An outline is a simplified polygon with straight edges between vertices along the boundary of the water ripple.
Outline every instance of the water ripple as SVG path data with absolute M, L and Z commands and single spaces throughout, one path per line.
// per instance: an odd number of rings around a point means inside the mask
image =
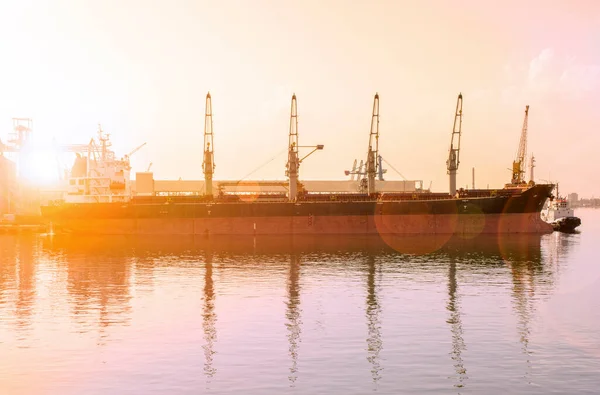
M 595 307 L 600 294 L 600 268 L 595 262 L 600 213 L 591 211 L 583 223 L 591 225 L 579 234 L 511 237 L 506 236 L 451 240 L 441 246 L 426 240 L 416 244 L 440 247 L 426 254 L 405 254 L 407 242 L 358 237 L 312 238 L 263 237 L 257 238 L 78 238 L 72 237 L 0 236 L 0 370 L 0 387 L 8 394 L 143 394 L 250 393 L 262 394 L 299 393 L 500 393 L 594 393 L 600 386 L 600 315 Z

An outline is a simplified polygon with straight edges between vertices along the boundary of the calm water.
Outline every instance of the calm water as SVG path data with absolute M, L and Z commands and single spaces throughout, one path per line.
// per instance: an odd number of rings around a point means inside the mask
M 554 234 L 534 237 L 490 237 L 473 240 L 424 238 L 378 240 L 371 238 L 232 238 L 228 239 L 88 238 L 0 236 L 0 394 L 189 394 L 212 393 L 275 394 L 288 393 L 309 394 L 420 393 L 443 394 L 566 394 L 599 393 L 600 381 L 600 266 L 598 259 L 600 237 L 600 210 L 577 210 L 583 222 L 579 235 Z

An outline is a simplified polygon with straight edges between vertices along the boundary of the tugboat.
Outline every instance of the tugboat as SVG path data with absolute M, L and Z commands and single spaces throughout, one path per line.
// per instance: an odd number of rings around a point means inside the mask
M 574 232 L 577 227 L 581 225 L 581 219 L 575 216 L 574 215 L 574 211 L 570 206 L 568 200 L 558 194 L 558 184 L 557 186 L 557 197 L 549 199 L 546 209 L 541 212 L 541 218 L 545 221 L 552 225 L 555 231 L 559 231 L 567 233 Z

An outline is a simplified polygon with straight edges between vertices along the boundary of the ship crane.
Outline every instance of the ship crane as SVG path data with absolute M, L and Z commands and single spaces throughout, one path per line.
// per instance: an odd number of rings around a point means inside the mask
M 288 154 L 288 161 L 286 165 L 286 175 L 289 179 L 289 185 L 288 198 L 290 202 L 294 202 L 296 199 L 298 194 L 299 172 L 299 167 L 303 160 L 316 151 L 324 149 L 324 145 L 308 146 L 299 146 L 298 141 L 298 127 L 297 104 L 296 94 L 293 94 L 291 102 L 291 109 L 289 135 Z M 314 149 L 302 158 L 299 157 L 299 148 L 312 148 Z
M 130 158 L 131 156 L 142 148 L 147 144 L 145 141 L 144 143 L 140 145 L 124 156 L 127 158 Z
M 528 118 L 529 105 L 527 105 L 525 110 L 525 114 L 522 129 L 519 145 L 515 161 L 513 161 L 512 174 L 511 185 L 521 185 L 525 184 L 525 162 L 527 154 L 527 140 Z
M 447 172 L 449 175 L 449 189 L 450 195 L 454 196 L 456 193 L 456 176 L 459 164 L 460 143 L 462 127 L 462 110 L 463 102 L 462 93 L 459 93 L 457 100 L 455 115 L 448 160 L 447 161 Z
M 345 171 L 345 175 L 358 175 L 357 179 L 360 181 L 359 188 L 360 192 L 366 192 L 370 195 L 375 193 L 375 181 L 377 174 L 380 181 L 383 181 L 383 174 L 386 171 L 382 169 L 382 158 L 378 152 L 379 128 L 379 96 L 377 92 L 374 97 L 371 123 L 366 163 L 364 165 L 364 171 L 362 171 L 363 167 L 363 163 L 362 161 L 357 171 L 354 166 L 352 171 Z
M 371 125 L 367 158 L 366 166 L 367 180 L 367 193 L 370 195 L 375 193 L 375 181 L 377 173 L 377 168 L 382 166 L 379 160 L 379 167 L 377 158 L 379 157 L 378 151 L 379 129 L 379 96 L 377 92 L 374 97 Z
M 204 144 L 203 163 L 203 168 L 205 179 L 205 190 L 207 196 L 213 196 L 212 187 L 212 183 L 215 166 L 214 161 L 213 125 L 212 114 L 212 102 L 210 93 L 207 93 L 206 99 L 205 110 Z
M 375 177 L 377 174 L 377 160 L 379 156 L 379 93 L 375 93 L 375 97 L 373 99 L 373 113 L 371 117 L 371 131 L 369 134 L 369 149 L 367 153 L 367 191 L 369 195 L 375 193 Z

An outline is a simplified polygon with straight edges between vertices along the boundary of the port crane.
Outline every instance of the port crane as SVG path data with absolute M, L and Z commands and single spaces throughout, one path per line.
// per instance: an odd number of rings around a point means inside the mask
M 344 175 L 350 175 L 350 181 L 354 181 L 356 175 L 358 179 L 361 174 L 362 174 L 363 162 L 363 160 L 361 160 L 360 164 L 357 169 L 357 159 L 355 159 L 351 170 L 350 171 L 346 170 Z
M 446 163 L 447 165 L 447 174 L 449 174 L 449 189 L 450 195 L 454 196 L 456 193 L 456 176 L 459 164 L 460 142 L 462 130 L 462 114 L 463 100 L 462 93 L 459 93 L 457 100 L 454 120 L 454 124 L 451 137 L 451 142 L 448 159 Z
M 289 180 L 288 200 L 293 203 L 296 199 L 298 194 L 299 174 L 299 167 L 302 161 L 317 150 L 322 150 L 325 145 L 307 146 L 299 146 L 298 141 L 298 126 L 297 103 L 297 99 L 295 93 L 292 95 L 290 115 L 289 140 L 288 147 L 288 160 L 286 166 L 286 175 Z M 299 148 L 312 148 L 314 149 L 302 158 L 299 157 Z
M 0 155 L 7 153 L 18 153 L 25 148 L 25 147 L 30 140 L 33 129 L 33 122 L 31 118 L 12 118 L 13 124 L 13 132 L 10 133 L 6 145 L 0 139 Z
M 17 155 L 16 161 L 21 167 L 23 162 L 27 162 L 31 152 L 28 153 L 27 146 L 31 139 L 33 131 L 33 120 L 30 118 L 13 118 L 13 131 L 9 135 L 6 145 L 0 138 L 0 156 L 4 156 L 5 153 L 12 155 Z M 58 145 L 55 138 L 52 141 L 52 150 L 55 152 L 78 152 L 87 150 L 88 144 L 83 145 L 77 144 Z M 57 175 L 59 179 L 64 178 L 60 166 L 58 155 L 55 157 L 57 165 Z
M 212 102 L 210 92 L 208 92 L 206 96 L 205 113 L 204 142 L 203 165 L 203 170 L 205 178 L 205 192 L 207 196 L 213 196 L 212 187 L 212 183 L 215 166 L 214 161 L 213 125 L 212 112 Z
M 529 104 L 526 107 L 519 145 L 516 156 L 516 160 L 513 162 L 512 169 L 512 173 L 511 186 L 522 186 L 526 184 L 525 179 L 525 164 L 527 153 L 527 138 L 528 120 Z
M 361 160 L 357 168 L 357 164 L 358 160 L 356 159 L 355 159 L 351 170 L 345 170 L 344 172 L 346 176 L 350 175 L 350 180 L 353 181 L 355 180 L 360 181 L 363 176 L 367 174 L 366 173 L 363 169 L 364 165 L 364 160 Z
M 357 159 L 355 159 L 351 170 L 345 170 L 344 172 L 346 176 L 350 175 L 350 180 L 352 181 L 356 180 L 360 181 L 362 176 L 366 176 L 366 171 L 363 170 L 364 165 L 364 161 L 362 159 L 359 164 L 357 168 Z M 387 169 L 383 168 L 383 157 L 379 154 L 377 158 L 378 161 L 377 180 L 381 181 L 385 181 L 382 175 L 387 173 Z

